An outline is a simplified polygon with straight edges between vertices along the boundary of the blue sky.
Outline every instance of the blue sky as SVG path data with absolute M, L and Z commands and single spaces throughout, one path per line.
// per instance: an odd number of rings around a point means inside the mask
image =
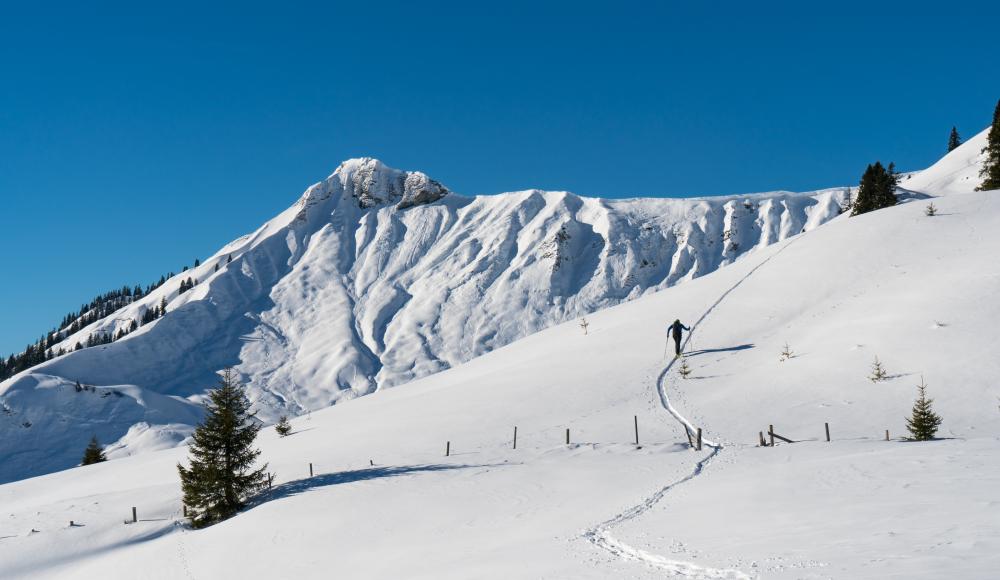
M 866 162 L 893 159 L 902 170 L 924 167 L 942 154 L 952 124 L 968 137 L 987 125 L 1000 92 L 995 55 L 997 3 L 843 2 L 504 2 L 211 3 L 49 3 L 42 8 L 5 6 L 0 14 L 0 239 L 4 262 L 0 295 L 0 354 L 19 350 L 92 295 L 123 284 L 148 283 L 201 257 L 280 212 L 345 158 L 374 155 L 393 167 L 422 170 L 459 193 L 480 194 L 536 187 L 609 197 L 706 195 L 779 189 L 800 190 L 855 183 Z

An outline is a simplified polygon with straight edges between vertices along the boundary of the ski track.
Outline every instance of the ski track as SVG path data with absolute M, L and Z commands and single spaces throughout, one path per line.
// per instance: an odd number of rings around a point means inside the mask
M 752 577 L 737 569 L 715 569 L 657 555 L 627 544 L 613 537 L 609 530 L 640 516 L 654 507 L 671 490 L 694 479 L 724 450 L 722 445 L 703 438 L 703 444 L 713 448 L 710 454 L 699 461 L 688 475 L 663 487 L 640 503 L 586 531 L 583 536 L 594 545 L 625 561 L 638 561 L 675 575 L 701 580 L 729 579 L 752 580 Z M 691 340 L 696 330 L 727 297 L 758 270 L 781 253 L 800 238 L 796 235 L 775 253 L 759 263 L 720 296 L 691 327 L 682 346 L 682 353 Z M 656 386 L 661 404 L 685 429 L 687 434 L 698 431 L 693 424 L 672 406 L 666 391 L 666 377 L 676 361 L 676 357 L 669 361 L 657 377 Z

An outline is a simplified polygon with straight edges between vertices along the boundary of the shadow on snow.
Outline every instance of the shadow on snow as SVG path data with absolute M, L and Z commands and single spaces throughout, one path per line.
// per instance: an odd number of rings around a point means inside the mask
M 269 491 L 262 494 L 248 504 L 244 512 L 266 503 L 302 494 L 313 489 L 371 480 L 403 476 L 424 473 L 429 473 L 490 466 L 474 464 L 423 464 L 406 466 L 378 466 L 349 471 L 325 474 L 319 474 L 312 477 L 293 481 L 278 485 Z
M 731 347 L 711 349 L 701 349 L 682 354 L 685 356 L 695 356 L 705 354 L 724 352 L 732 352 L 745 350 L 754 348 L 755 344 L 749 343 Z

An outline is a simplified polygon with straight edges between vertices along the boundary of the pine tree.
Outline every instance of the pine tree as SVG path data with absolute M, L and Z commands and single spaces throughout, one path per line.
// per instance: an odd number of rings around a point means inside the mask
M 890 162 L 888 166 L 880 178 L 880 188 L 879 190 L 881 203 L 878 209 L 893 206 L 897 204 L 896 191 L 899 181 L 899 172 L 896 170 L 894 162 Z
M 938 211 L 933 201 L 926 206 L 924 211 L 925 215 L 929 217 L 933 217 L 937 215 Z
M 158 317 L 164 316 L 167 312 L 167 301 L 166 296 L 162 297 L 158 313 Z
M 871 375 L 868 377 L 873 383 L 882 381 L 888 378 L 888 374 L 883 367 L 881 362 L 876 355 L 872 367 Z
M 95 435 L 93 436 L 85 450 L 81 463 L 81 465 L 89 465 L 106 461 L 107 459 Z
M 852 209 L 851 188 L 847 187 L 849 188 L 845 188 L 845 194 L 843 203 L 840 205 L 839 214 L 850 212 Z
M 921 377 L 921 384 L 917 386 L 918 390 L 918 397 L 913 406 L 910 417 L 906 419 L 907 425 L 907 429 L 911 435 L 908 439 L 914 441 L 925 441 L 934 439 L 935 434 L 942 421 L 941 417 L 934 412 L 932 408 L 933 399 L 926 398 L 926 385 Z
M 870 163 L 866 169 L 861 178 L 857 194 L 852 205 L 852 211 L 851 215 L 854 216 L 869 212 L 875 209 L 873 193 L 874 187 L 873 167 Z
M 232 516 L 243 506 L 248 498 L 267 483 L 266 465 L 253 469 L 260 452 L 252 446 L 260 428 L 250 410 L 250 404 L 232 369 L 226 369 L 217 388 L 210 392 L 206 418 L 195 430 L 190 450 L 189 467 L 178 465 L 182 486 L 184 504 L 189 508 L 193 524 L 198 528 Z
M 957 148 L 961 145 L 961 140 L 956 128 L 953 125 L 950 135 L 948 143 L 948 152 L 950 152 Z
M 861 179 L 856 198 L 852 206 L 852 216 L 858 215 L 879 209 L 892 206 L 896 204 L 895 190 L 898 183 L 898 175 L 892 162 L 886 169 L 877 160 L 874 165 L 868 165 Z
M 279 419 L 278 423 L 275 425 L 275 429 L 279 436 L 284 437 L 290 434 L 293 429 L 288 421 L 288 416 L 282 415 Z
M 983 181 L 976 190 L 983 191 L 1000 189 L 1000 101 L 998 101 L 994 114 L 991 128 L 987 137 L 987 145 L 983 150 L 987 155 L 982 169 L 979 174 Z

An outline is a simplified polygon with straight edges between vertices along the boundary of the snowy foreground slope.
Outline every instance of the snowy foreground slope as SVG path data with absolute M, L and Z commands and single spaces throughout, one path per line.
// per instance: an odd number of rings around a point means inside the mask
M 262 418 L 272 422 L 282 413 L 297 415 L 443 370 L 550 326 L 711 272 L 749 252 L 819 226 L 838 215 L 847 188 L 800 194 L 778 193 L 699 199 L 604 200 L 536 190 L 481 197 L 457 196 L 421 173 L 393 170 L 370 158 L 344 162 L 331 177 L 309 188 L 297 203 L 250 235 L 230 243 L 197 267 L 173 278 L 157 291 L 62 340 L 67 350 L 95 335 L 112 335 L 166 301 L 168 314 L 113 344 L 74 351 L 0 383 L 0 483 L 74 466 L 91 434 L 112 445 L 111 458 L 173 446 L 182 441 L 199 418 L 199 400 L 225 366 L 237 367 Z M 181 280 L 190 277 L 199 281 L 192 291 L 179 293 Z
M 281 440 L 268 428 L 259 443 L 278 480 L 274 491 L 245 513 L 212 528 L 193 532 L 182 526 L 175 464 L 186 455 L 183 447 L 158 451 L 0 486 L 0 577 L 7 578 L 833 578 L 995 578 L 1000 562 L 1000 365 L 996 328 L 1000 325 L 1000 192 L 951 194 L 934 200 L 942 213 L 929 219 L 921 201 L 846 219 L 757 251 L 707 276 L 595 313 L 586 336 L 574 321 L 554 326 L 444 372 L 294 419 L 295 434 Z M 898 440 L 922 375 L 944 421 L 939 442 L 913 443 Z M 684 381 L 664 351 L 664 327 L 676 317 L 695 327 L 686 348 L 693 375 Z M 770 425 L 797 443 L 757 448 L 758 432 Z M 705 431 L 706 447 L 700 452 L 689 449 L 680 418 Z M 874 356 L 882 359 L 892 379 L 874 384 L 867 377 Z M 139 523 L 123 525 L 131 506 L 139 508 Z M 637 416 L 642 449 L 633 444 L 633 417 Z M 783 363 L 778 357 L 787 341 L 795 356 Z M 518 426 L 518 449 L 510 448 L 514 425 Z M 829 422 L 833 441 L 825 442 L 823 424 Z

